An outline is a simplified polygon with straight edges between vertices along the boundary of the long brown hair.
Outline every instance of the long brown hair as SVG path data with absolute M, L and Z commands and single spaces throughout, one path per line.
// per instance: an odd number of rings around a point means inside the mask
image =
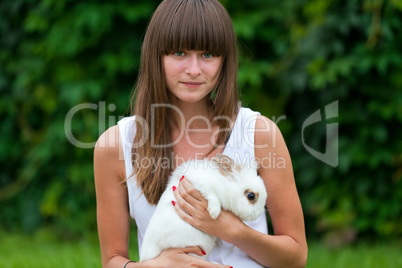
M 172 159 L 173 153 L 172 146 L 156 146 L 171 144 L 171 129 L 169 121 L 171 110 L 163 105 L 151 111 L 152 104 L 168 104 L 169 100 L 165 82 L 162 64 L 162 56 L 174 51 L 191 50 L 207 51 L 212 54 L 222 56 L 222 68 L 215 89 L 210 93 L 212 118 L 223 117 L 232 118 L 238 111 L 238 101 L 236 84 L 237 72 L 237 55 L 236 40 L 231 19 L 223 6 L 216 0 L 164 0 L 156 10 L 148 26 L 142 46 L 141 63 L 137 82 L 131 102 L 131 114 L 136 116 L 136 134 L 133 143 L 139 145 L 132 148 L 132 162 L 137 183 L 150 204 L 157 204 L 166 186 L 171 170 L 171 166 L 161 165 L 161 160 Z M 215 146 L 223 145 L 227 136 L 227 132 L 220 131 Z M 230 129 L 229 120 L 218 120 L 220 129 Z M 148 129 L 152 124 L 157 127 L 153 133 Z M 153 165 L 142 165 L 144 158 L 148 164 L 152 161 Z

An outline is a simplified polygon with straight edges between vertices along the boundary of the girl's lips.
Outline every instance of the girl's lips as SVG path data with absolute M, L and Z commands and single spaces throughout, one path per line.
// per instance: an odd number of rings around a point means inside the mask
M 188 87 L 198 87 L 204 83 L 198 82 L 180 82 L 183 84 Z

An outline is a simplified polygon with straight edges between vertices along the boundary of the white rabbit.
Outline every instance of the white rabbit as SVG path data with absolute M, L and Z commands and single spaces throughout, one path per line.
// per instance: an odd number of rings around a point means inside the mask
M 213 219 L 217 218 L 221 211 L 221 207 L 225 210 L 231 211 L 243 221 L 251 221 L 256 219 L 263 213 L 267 195 L 263 181 L 257 174 L 256 169 L 249 165 L 241 168 L 235 165 L 234 160 L 222 154 L 219 154 L 210 160 L 205 159 L 201 160 L 192 160 L 184 163 L 177 168 L 170 176 L 166 190 L 162 195 L 147 228 L 144 238 L 140 254 L 140 260 L 145 261 L 156 257 L 164 250 L 170 248 L 181 248 L 189 246 L 200 246 L 203 251 L 207 254 L 204 258 L 205 259 L 214 247 L 218 237 L 211 236 L 197 229 L 180 218 L 173 207 L 172 202 L 176 200 L 173 193 L 172 186 L 178 187 L 179 181 L 184 175 L 192 184 L 208 201 L 208 212 Z

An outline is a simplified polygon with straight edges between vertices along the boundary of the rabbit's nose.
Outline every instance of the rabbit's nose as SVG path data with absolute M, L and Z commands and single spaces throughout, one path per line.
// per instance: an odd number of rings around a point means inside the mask
M 253 204 L 257 202 L 258 198 L 258 193 L 255 193 L 249 190 L 246 190 L 245 193 L 244 193 L 247 198 L 251 204 Z

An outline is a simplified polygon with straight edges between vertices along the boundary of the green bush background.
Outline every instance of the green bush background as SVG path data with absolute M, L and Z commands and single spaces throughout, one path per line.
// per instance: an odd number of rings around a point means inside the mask
M 275 120 L 285 115 L 277 124 L 284 134 L 291 154 L 297 183 L 305 215 L 308 238 L 320 238 L 331 244 L 340 245 L 362 237 L 383 240 L 402 236 L 402 56 L 400 47 L 402 43 L 402 0 L 343 0 L 284 0 L 280 1 L 266 0 L 232 1 L 222 0 L 232 17 L 238 38 L 240 51 L 239 84 L 244 104 Z M 120 117 L 126 115 L 131 88 L 135 82 L 138 69 L 141 43 L 150 16 L 160 1 L 150 0 L 125 1 L 3 0 L 0 4 L 0 229 L 32 233 L 43 227 L 51 227 L 55 234 L 71 238 L 96 230 L 96 209 L 92 161 L 93 143 L 107 127 L 115 124 Z M 339 113 L 337 117 L 310 126 L 304 133 L 305 143 L 319 152 L 326 152 L 326 123 L 339 123 L 339 164 L 333 167 L 322 162 L 311 155 L 302 144 L 302 125 L 311 114 L 337 101 Z M 76 113 L 72 119 L 71 132 L 78 141 L 89 143 L 89 149 L 75 147 L 66 137 L 65 122 L 68 111 L 84 103 L 93 105 Z

